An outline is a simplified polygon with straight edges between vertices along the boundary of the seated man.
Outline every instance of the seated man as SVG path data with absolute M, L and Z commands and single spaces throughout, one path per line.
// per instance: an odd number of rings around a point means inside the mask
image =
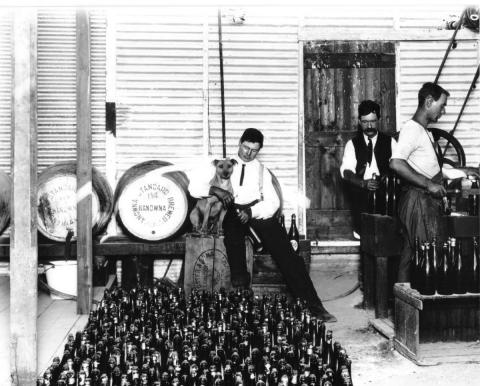
M 350 200 L 352 206 L 352 210 L 354 230 L 354 236 L 359 239 L 360 229 L 360 214 L 368 211 L 369 193 L 378 190 L 380 186 L 379 181 L 380 177 L 389 173 L 389 162 L 395 142 L 392 138 L 378 131 L 378 121 L 380 117 L 380 106 L 372 100 L 365 100 L 360 103 L 358 107 L 358 115 L 359 129 L 357 135 L 346 143 L 340 171 L 341 175 L 348 184 Z M 386 203 L 380 201 L 375 204 L 381 208 Z M 381 200 L 384 195 L 378 195 L 378 199 Z M 373 178 L 374 173 L 379 179 Z
M 213 167 L 200 173 L 193 173 L 190 179 L 189 191 L 193 197 L 217 196 L 228 209 L 223 222 L 224 240 L 230 267 L 233 286 L 248 286 L 250 279 L 246 264 L 245 238 L 249 225 L 258 234 L 266 248 L 270 251 L 272 257 L 277 263 L 293 296 L 299 298 L 304 299 L 313 315 L 327 322 L 333 322 L 337 319 L 327 311 L 318 296 L 301 257 L 294 252 L 286 234 L 274 216 L 279 207 L 279 199 L 275 191 L 269 171 L 256 158 L 258 153 L 263 146 L 263 135 L 258 129 L 250 128 L 245 130 L 240 139 L 237 156 L 231 157 L 238 162 L 231 176 L 233 194 L 209 184 L 214 172 Z

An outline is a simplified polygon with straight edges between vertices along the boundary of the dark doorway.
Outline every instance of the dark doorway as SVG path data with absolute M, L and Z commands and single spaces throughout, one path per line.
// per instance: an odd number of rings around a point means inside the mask
M 357 109 L 360 102 L 365 99 L 372 99 L 381 105 L 380 131 L 393 135 L 396 130 L 395 95 L 395 46 L 394 42 L 372 41 L 306 41 L 304 47 L 304 91 L 306 194 L 311 201 L 310 207 L 307 211 L 307 237 L 313 240 L 352 239 L 352 228 L 350 211 L 339 170 L 343 155 L 344 145 L 357 131 Z

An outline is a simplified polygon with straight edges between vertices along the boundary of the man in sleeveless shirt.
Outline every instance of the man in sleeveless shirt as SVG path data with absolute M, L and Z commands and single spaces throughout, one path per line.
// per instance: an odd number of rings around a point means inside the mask
M 232 158 L 236 160 L 237 164 L 231 176 L 233 193 L 209 185 L 214 172 L 213 168 L 202 173 L 191 174 L 189 190 L 193 197 L 217 196 L 228 209 L 223 222 L 224 240 L 232 278 L 232 285 L 236 286 L 245 287 L 249 285 L 250 279 L 246 263 L 245 237 L 248 233 L 248 226 L 252 227 L 262 241 L 265 248 L 276 262 L 288 286 L 294 297 L 305 300 L 312 314 L 327 322 L 335 322 L 336 318 L 323 307 L 301 257 L 294 252 L 286 234 L 275 215 L 279 208 L 280 202 L 272 182 L 271 173 L 256 158 L 263 145 L 264 138 L 262 133 L 254 128 L 247 128 L 240 138 L 237 154 Z
M 414 241 L 416 237 L 421 241 L 431 241 L 435 236 L 440 243 L 446 238 L 446 231 L 440 219 L 443 213 L 443 204 L 442 200 L 446 195 L 446 190 L 443 185 L 443 177 L 452 177 L 453 169 L 442 168 L 441 156 L 437 152 L 437 148 L 432 134 L 428 129 L 428 125 L 437 121 L 445 113 L 449 92 L 436 84 L 430 82 L 423 84 L 418 93 L 418 104 L 417 109 L 411 120 L 405 122 L 401 130 L 398 142 L 392 155 L 390 166 L 403 180 L 403 192 L 398 205 L 398 215 L 405 231 L 406 238 L 400 261 L 398 276 L 398 282 L 408 282 L 410 278 L 410 264 L 414 251 Z M 470 174 L 477 175 L 473 169 L 463 168 L 463 176 Z M 459 177 L 458 168 L 455 177 Z
M 379 180 L 381 176 L 385 176 L 389 171 L 389 163 L 392 151 L 395 141 L 391 137 L 379 132 L 378 128 L 380 115 L 380 106 L 375 102 L 371 100 L 363 100 L 358 107 L 358 132 L 354 138 L 346 143 L 340 171 L 343 178 L 346 182 L 352 210 L 354 234 L 356 239 L 361 232 L 360 227 L 360 214 L 368 211 L 368 203 L 370 193 L 379 189 L 380 185 Z M 385 203 L 379 200 L 384 200 L 384 195 L 378 193 L 377 198 L 379 201 L 375 204 L 381 208 Z M 377 179 L 372 178 L 375 173 Z

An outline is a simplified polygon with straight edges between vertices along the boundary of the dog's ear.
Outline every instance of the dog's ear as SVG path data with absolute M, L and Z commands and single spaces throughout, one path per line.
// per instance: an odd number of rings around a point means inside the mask
M 237 165 L 238 163 L 236 159 L 231 159 L 231 161 L 233 165 Z
M 220 161 L 221 160 L 216 159 L 212 161 L 212 165 L 217 166 Z

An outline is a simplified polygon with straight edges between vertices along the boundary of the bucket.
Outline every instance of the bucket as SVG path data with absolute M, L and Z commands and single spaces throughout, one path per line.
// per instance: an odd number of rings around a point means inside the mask
M 188 179 L 184 173 L 179 171 L 173 171 L 163 174 L 161 168 L 172 164 L 163 161 L 151 160 L 133 166 L 124 173 L 118 183 L 114 194 L 115 212 L 118 222 L 124 232 L 136 238 L 147 241 L 160 241 L 173 237 L 181 232 L 187 224 L 188 215 L 192 200 L 188 193 Z
M 57 261 L 51 261 L 45 264 L 45 272 L 48 285 L 57 291 L 73 296 L 77 295 L 77 260 L 59 260 Z M 52 293 L 49 294 L 53 300 L 65 299 L 65 298 Z
M 12 184 L 11 183 L 11 178 L 7 174 L 0 170 L 0 236 L 8 225 L 10 218 L 10 210 L 11 188 Z
M 52 240 L 61 242 L 65 241 L 68 230 L 73 229 L 75 238 L 77 224 L 77 189 L 76 162 L 70 162 L 58 163 L 47 168 L 40 173 L 37 185 L 38 229 L 43 235 Z M 112 191 L 105 178 L 94 166 L 92 169 L 92 231 L 94 236 L 104 229 L 110 219 L 113 209 L 113 196 Z

